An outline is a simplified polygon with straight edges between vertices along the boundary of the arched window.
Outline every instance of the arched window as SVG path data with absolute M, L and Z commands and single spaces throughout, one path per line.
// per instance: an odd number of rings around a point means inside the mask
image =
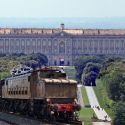
M 59 47 L 59 53 L 65 53 L 65 44 L 62 40 L 62 42 L 60 42 Z

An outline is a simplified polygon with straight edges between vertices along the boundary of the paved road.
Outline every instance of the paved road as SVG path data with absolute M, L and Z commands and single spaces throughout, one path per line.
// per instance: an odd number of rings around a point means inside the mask
M 111 119 L 105 111 L 104 109 L 100 108 L 100 107 L 99 103 L 96 96 L 94 91 L 92 87 L 90 87 L 86 86 L 86 88 L 85 86 L 86 90 L 90 104 L 93 109 L 95 112 L 98 118 L 99 119 L 103 120 L 108 119 L 106 120 L 111 121 Z M 99 107 L 99 108 L 95 108 L 98 107 Z M 104 124 L 99 124 L 102 125 Z

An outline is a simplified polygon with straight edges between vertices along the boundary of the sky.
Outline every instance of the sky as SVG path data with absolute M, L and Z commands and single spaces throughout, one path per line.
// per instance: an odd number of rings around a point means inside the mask
M 55 18 L 62 17 L 103 17 L 125 17 L 125 0 L 0 0 L 0 18 L 10 17 L 23 18 L 43 18 L 48 17 L 46 18 L 57 17 Z

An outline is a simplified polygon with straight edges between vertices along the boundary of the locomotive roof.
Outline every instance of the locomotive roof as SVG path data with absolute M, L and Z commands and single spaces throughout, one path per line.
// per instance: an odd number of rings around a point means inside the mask
M 26 76 L 29 76 L 33 73 L 41 71 L 59 71 L 64 69 L 61 67 L 43 67 L 40 69 L 34 70 L 31 72 L 26 73 L 22 74 L 20 74 L 12 76 L 13 75 L 6 77 L 8 78 L 3 79 L 6 80 L 11 79 L 18 78 Z M 63 81 L 64 83 L 66 82 L 64 81 Z M 54 78 L 53 80 L 55 81 Z
M 77 81 L 69 79 L 48 79 L 46 78 L 41 80 L 45 81 L 43 82 L 50 83 L 63 83 L 66 84 L 64 83 L 76 84 L 77 82 Z
M 46 71 L 51 70 L 60 70 L 64 68 L 58 67 L 44 67 L 38 70 L 48 70 Z M 36 71 L 37 71 L 37 70 L 36 69 Z
M 43 67 L 43 68 L 32 71 L 32 73 L 42 71 L 46 71 L 44 72 L 49 71 L 62 71 L 60 72 L 65 73 L 64 69 L 59 67 Z

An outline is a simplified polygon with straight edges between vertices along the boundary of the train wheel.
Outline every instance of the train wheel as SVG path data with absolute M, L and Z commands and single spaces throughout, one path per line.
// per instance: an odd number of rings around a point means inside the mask
M 75 121 L 79 121 L 79 115 L 80 115 L 78 111 L 74 112 L 74 119 Z
M 50 114 L 49 121 L 53 123 L 57 122 L 56 121 L 56 118 L 54 114 Z

